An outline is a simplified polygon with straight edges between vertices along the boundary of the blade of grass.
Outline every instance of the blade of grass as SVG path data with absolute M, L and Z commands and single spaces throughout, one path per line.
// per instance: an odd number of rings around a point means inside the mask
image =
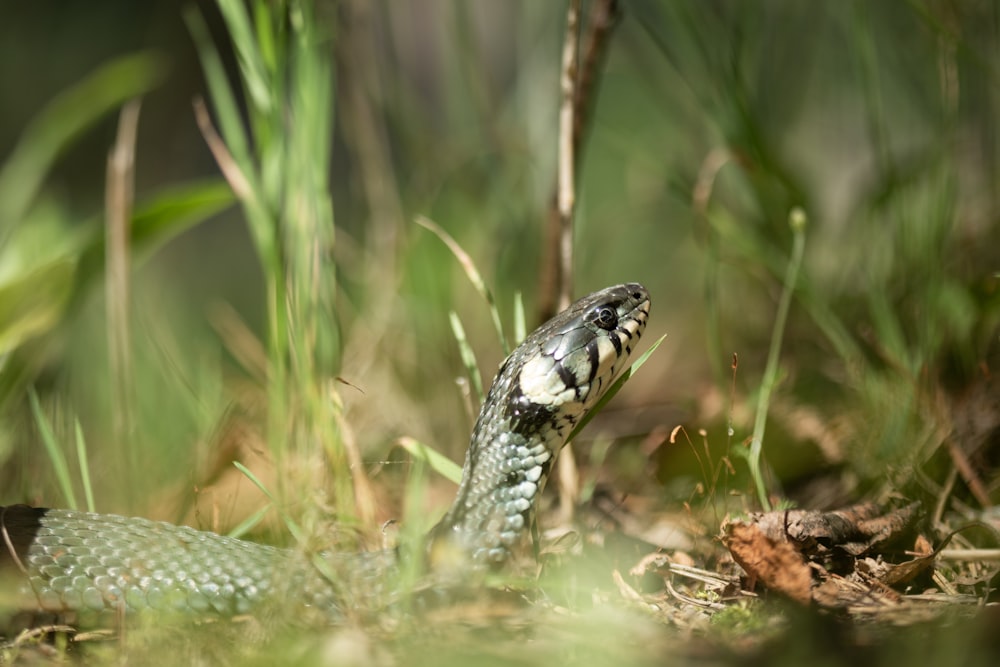
M 796 208 L 789 213 L 789 224 L 793 232 L 793 246 L 775 319 L 767 361 L 759 395 L 753 434 L 749 450 L 746 456 L 758 498 L 764 511 L 771 511 L 771 506 L 760 466 L 760 461 L 771 394 L 777 382 L 779 359 L 784 331 L 791 300 L 795 287 L 804 252 L 805 239 L 806 215 L 802 209 Z
M 270 505 L 274 507 L 297 543 L 301 545 L 306 544 L 304 531 L 286 512 L 282 511 L 269 490 L 251 471 L 238 461 L 233 461 L 233 465 L 256 486 L 270 501 Z M 337 584 L 339 581 L 330 566 L 319 553 L 310 553 L 311 561 L 318 571 L 331 582 Z
M 269 510 L 273 507 L 273 503 L 269 502 L 230 530 L 227 534 L 229 537 L 240 538 L 260 523 Z
M 242 0 L 217 0 L 217 4 L 223 16 L 233 44 L 241 71 L 241 77 L 252 104 L 257 110 L 265 114 L 272 110 L 271 83 L 258 44 L 258 36 L 269 27 L 269 21 L 257 21 L 255 30 L 250 20 L 246 5 Z M 258 7 L 263 3 L 256 3 Z
M 404 498 L 404 520 L 399 532 L 399 544 L 409 549 L 417 549 L 421 554 L 425 546 L 427 532 L 432 524 L 425 508 L 428 483 L 428 466 L 433 467 L 425 457 L 413 456 L 414 462 L 407 477 Z M 413 594 L 425 579 L 425 558 L 404 558 L 400 560 L 396 584 L 401 594 L 398 600 L 399 607 L 405 613 L 413 613 L 412 605 L 417 601 Z M 426 451 L 436 453 L 420 444 Z
M 449 314 L 450 324 L 459 349 L 460 355 L 471 383 L 472 388 L 476 395 L 478 401 L 476 405 L 480 406 L 485 402 L 485 397 L 482 379 L 475 356 L 457 313 L 452 310 Z
M 220 58 L 201 15 L 196 9 L 190 8 L 183 14 L 198 51 L 215 114 L 224 143 L 209 144 L 222 170 L 228 174 L 230 185 L 245 184 L 234 188 L 243 205 L 259 257 L 270 275 L 276 275 L 281 269 L 276 226 L 265 201 L 261 199 L 263 191 L 248 137 L 244 127 L 242 114 Z M 199 123 L 204 136 L 208 121 L 206 113 Z M 225 154 L 220 156 L 219 148 L 224 148 Z
M 33 388 L 29 390 L 29 399 L 33 415 L 61 491 L 70 509 L 77 510 L 78 506 L 70 477 L 68 465 L 64 454 L 53 432 L 50 422 L 42 410 L 35 390 Z
M 60 321 L 72 293 L 76 263 L 72 257 L 60 257 L 51 262 L 37 266 L 0 286 L 0 354 L 6 355 L 14 351 L 25 342 L 52 329 Z M 3 367 L 6 371 L 8 359 L 4 359 Z
M 431 447 L 410 437 L 402 437 L 397 440 L 397 444 L 405 450 L 413 457 L 428 464 L 430 468 L 447 479 L 457 484 L 461 482 L 462 468 L 457 464 Z
M 294 539 L 301 543 L 304 542 L 305 534 L 301 528 L 290 515 L 281 510 L 274 497 L 270 491 L 248 468 L 238 461 L 232 461 L 233 465 L 258 488 L 275 508 L 288 528 Z
M 137 204 L 133 213 L 130 230 L 133 258 L 145 258 L 182 232 L 230 207 L 235 201 L 235 197 L 225 182 L 219 179 L 210 180 L 165 188 Z M 98 240 L 95 245 L 102 248 L 104 241 Z
M 522 294 L 520 291 L 515 291 L 514 298 L 513 312 L 514 322 L 514 339 L 518 344 L 524 340 L 526 336 L 526 318 Z
M 222 61 L 211 39 L 210 34 L 202 16 L 193 6 L 184 11 L 184 17 L 198 52 L 216 116 L 228 149 L 234 160 L 243 168 L 252 164 L 251 151 L 247 136 L 244 130 L 240 109 L 229 83 Z
M 464 250 L 444 229 L 425 216 L 416 216 L 415 222 L 435 234 L 449 248 L 460 264 L 473 286 L 489 306 L 491 316 L 505 357 L 510 354 L 511 350 L 504 332 L 498 309 L 494 298 L 470 256 Z
M 618 393 L 625 383 L 648 359 L 663 341 L 667 336 L 664 334 L 652 344 L 650 348 L 633 363 L 614 383 L 605 394 L 576 426 L 567 439 L 567 443 L 571 442 L 583 429 L 596 414 Z
M 96 505 L 94 499 L 89 470 L 89 461 L 85 439 L 79 419 L 75 419 L 75 435 L 77 456 L 87 511 L 92 512 L 96 512 Z

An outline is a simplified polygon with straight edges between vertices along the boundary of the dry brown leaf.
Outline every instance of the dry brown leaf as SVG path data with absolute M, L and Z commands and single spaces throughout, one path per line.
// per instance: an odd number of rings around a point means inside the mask
M 725 525 L 723 541 L 734 558 L 752 578 L 759 579 L 766 587 L 802 604 L 809 604 L 811 600 L 810 592 L 812 581 L 811 571 L 803 557 L 793 545 L 785 540 L 774 540 L 763 532 L 757 525 L 737 522 Z

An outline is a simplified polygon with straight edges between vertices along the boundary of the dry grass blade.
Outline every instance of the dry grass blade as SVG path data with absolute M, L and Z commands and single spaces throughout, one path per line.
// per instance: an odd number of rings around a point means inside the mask
M 364 526 L 370 526 L 374 524 L 377 511 L 376 495 L 365 469 L 358 444 L 353 432 L 338 405 L 338 409 L 333 412 L 349 466 L 354 493 L 355 509 L 358 518 Z M 339 400 L 336 392 L 331 388 L 330 392 L 331 400 Z
M 936 554 L 941 558 L 946 560 L 995 562 L 1000 560 L 1000 549 L 943 549 Z
M 226 145 L 214 127 L 203 99 L 197 97 L 192 104 L 197 124 L 205 142 L 211 152 L 224 176 L 237 197 L 247 203 L 252 203 L 256 202 L 255 192 L 248 180 L 234 159 Z
M 487 303 L 490 309 L 492 319 L 505 356 L 510 353 L 510 348 L 504 332 L 494 297 L 477 269 L 473 260 L 451 235 L 433 221 L 424 216 L 416 216 L 415 222 L 433 233 L 443 241 L 459 262 L 471 283 L 476 290 Z

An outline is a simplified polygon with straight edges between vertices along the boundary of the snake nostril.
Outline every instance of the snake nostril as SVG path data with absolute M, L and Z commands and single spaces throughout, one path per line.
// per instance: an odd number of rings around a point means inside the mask
M 641 300 L 647 298 L 647 293 L 645 289 L 641 284 L 635 283 L 631 283 L 627 285 L 631 289 L 630 295 L 633 299 L 637 300 Z

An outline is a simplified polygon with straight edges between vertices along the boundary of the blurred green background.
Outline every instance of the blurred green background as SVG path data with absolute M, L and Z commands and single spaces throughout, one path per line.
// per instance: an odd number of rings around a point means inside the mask
M 764 449 L 776 494 L 790 493 L 817 471 L 835 470 L 839 489 L 804 501 L 819 505 L 844 500 L 887 481 L 906 489 L 916 469 L 933 460 L 989 368 L 1000 322 L 998 205 L 1000 10 L 994 2 L 768 2 L 628 1 L 610 43 L 581 160 L 575 249 L 576 295 L 618 282 L 641 281 L 654 297 L 648 340 L 668 332 L 667 341 L 591 429 L 623 440 L 609 484 L 623 491 L 636 484 L 667 504 L 696 497 L 696 485 L 708 481 L 684 441 L 665 443 L 665 434 L 680 423 L 698 444 L 704 427 L 713 463 L 748 438 L 792 241 L 788 213 L 798 205 L 808 214 L 805 257 L 789 318 Z M 218 9 L 213 2 L 8 2 L 0 28 L 0 143 L 2 227 L 0 313 L 3 330 L 2 501 L 65 505 L 26 395 L 33 386 L 76 475 L 75 423 L 81 424 L 98 509 L 178 519 L 199 504 L 198 526 L 231 525 L 242 516 L 229 492 L 201 502 L 197 494 L 223 470 L 215 458 L 252 458 L 263 440 L 236 436 L 236 455 L 228 448 L 236 420 L 259 432 L 263 381 L 251 362 L 267 340 L 266 276 L 241 209 L 233 204 L 195 121 L 192 100 L 209 95 L 184 8 L 200 13 L 234 83 L 240 68 Z M 319 3 L 316 18 L 321 50 L 333 62 L 329 186 L 337 235 L 321 252 L 336 282 L 336 342 L 322 372 L 339 375 L 345 422 L 378 489 L 382 516 L 398 516 L 399 483 L 410 469 L 392 446 L 397 436 L 413 436 L 461 460 L 472 420 L 455 379 L 465 376 L 447 314 L 456 310 L 487 378 L 503 356 L 487 311 L 440 240 L 412 221 L 422 213 L 443 226 L 469 252 L 495 293 L 509 332 L 517 293 L 523 296 L 529 326 L 536 324 L 545 225 L 555 185 L 558 76 L 565 12 L 563 3 L 426 0 L 407 2 Z M 136 147 L 135 198 L 148 226 L 134 222 L 131 320 L 135 417 L 127 439 L 115 436 L 101 259 L 107 154 L 115 138 L 119 103 L 135 95 L 143 99 Z M 747 491 L 739 462 L 726 489 Z M 995 500 L 997 476 L 985 474 Z M 444 484 L 434 506 L 448 502 Z
M 448 314 L 457 313 L 487 381 L 504 355 L 488 309 L 441 240 L 413 220 L 426 215 L 458 239 L 491 287 L 509 337 L 520 297 L 529 329 L 540 320 L 547 221 L 555 190 L 559 63 L 565 22 L 565 3 L 476 0 L 219 2 L 42 0 L 4 5 L 0 37 L 0 502 L 85 507 L 153 517 L 224 531 L 260 517 L 269 502 L 230 462 L 243 462 L 324 547 L 378 546 L 384 520 L 402 517 L 403 530 L 418 535 L 450 503 L 455 486 L 412 462 L 395 444 L 407 435 L 461 461 L 476 410 Z M 711 540 L 725 511 L 757 508 L 744 461 L 776 327 L 785 331 L 763 444 L 769 493 L 817 509 L 893 492 L 963 512 L 1000 501 L 1000 223 L 1000 67 L 1000 5 L 994 2 L 628 0 L 609 39 L 579 164 L 574 294 L 625 281 L 644 282 L 654 301 L 645 340 L 668 339 L 573 446 L 582 469 L 583 503 L 612 500 L 593 532 L 613 535 L 611 515 L 701 538 L 689 551 L 711 570 L 720 546 Z M 526 608 L 460 607 L 462 619 L 416 616 L 366 633 L 282 634 L 265 649 L 252 642 L 169 634 L 179 660 L 336 661 L 378 662 L 394 652 L 417 664 L 581 661 L 622 665 L 702 656 L 689 635 L 707 627 L 738 640 L 718 661 L 734 660 L 775 632 L 775 607 L 763 622 L 737 602 L 715 617 L 688 604 L 632 609 L 599 557 L 513 591 L 539 603 Z M 119 136 L 119 109 L 141 98 L 135 154 L 135 196 L 127 279 L 106 289 L 105 234 L 109 152 Z M 771 662 L 835 659 L 852 640 L 829 619 L 792 612 L 780 626 L 808 638 L 795 653 L 778 636 Z M 796 206 L 807 214 L 804 257 L 786 323 L 776 316 L 794 243 L 788 217 Z M 244 181 L 234 197 L 196 120 L 195 100 L 203 100 Z M 940 645 L 934 633 L 900 636 L 905 655 L 974 657 L 961 623 Z M 164 660 L 155 629 L 127 637 Z M 116 371 L 109 351 L 122 334 L 128 364 Z M 287 528 L 269 512 L 270 539 L 289 541 Z M 870 662 L 899 661 L 894 643 Z M 109 319 L 109 307 L 126 304 L 124 324 Z M 584 2 L 584 35 L 590 30 L 592 2 Z M 955 478 L 959 459 L 972 471 Z

